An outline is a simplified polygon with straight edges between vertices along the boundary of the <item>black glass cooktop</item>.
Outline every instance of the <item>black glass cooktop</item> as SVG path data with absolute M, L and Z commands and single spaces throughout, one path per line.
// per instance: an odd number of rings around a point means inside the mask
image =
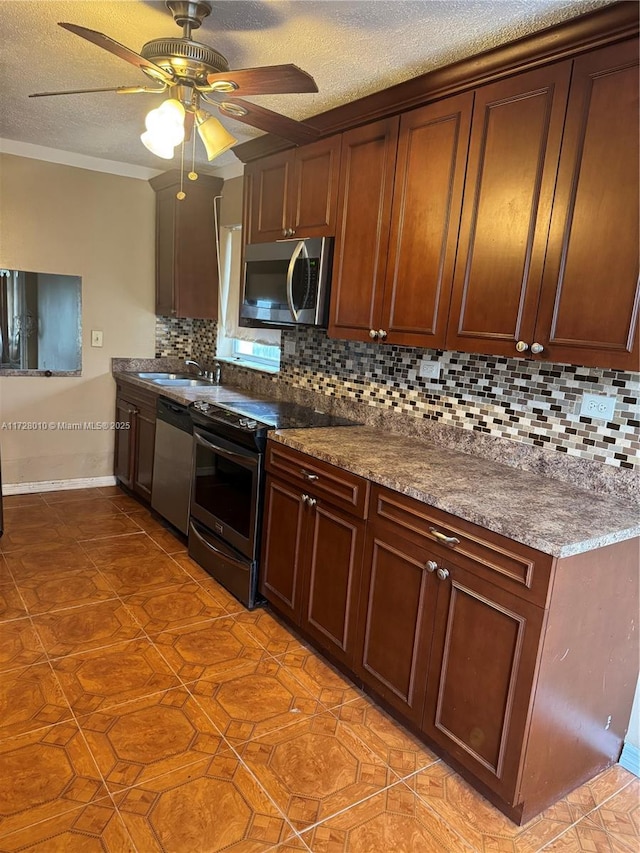
M 312 408 L 289 402 L 277 401 L 257 401 L 255 402 L 242 402 L 222 405 L 221 408 L 237 414 L 249 417 L 261 424 L 277 429 L 342 426 L 356 425 L 354 421 L 347 418 L 314 411 Z

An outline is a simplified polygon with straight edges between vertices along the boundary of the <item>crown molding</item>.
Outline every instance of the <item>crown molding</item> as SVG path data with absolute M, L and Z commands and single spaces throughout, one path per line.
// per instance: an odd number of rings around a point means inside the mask
M 42 161 L 120 176 L 144 180 L 148 180 L 162 173 L 162 171 L 125 163 L 90 156 L 9 139 L 0 138 L 0 153 L 4 153 Z

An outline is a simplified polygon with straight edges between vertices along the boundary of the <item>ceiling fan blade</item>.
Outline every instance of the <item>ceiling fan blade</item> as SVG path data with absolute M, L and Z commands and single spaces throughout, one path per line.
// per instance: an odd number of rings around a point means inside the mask
M 293 64 L 278 65 L 252 68 L 209 74 L 207 80 L 212 91 L 219 91 L 232 97 L 236 89 L 242 95 L 279 94 L 317 92 L 318 88 L 313 77 Z M 225 91 L 223 87 L 224 83 L 230 83 L 235 87 L 233 91 Z
M 173 76 L 164 69 L 132 50 L 103 34 L 81 26 L 69 23 L 59 22 L 59 26 L 83 38 L 108 51 L 120 58 L 142 69 L 146 69 L 154 77 L 165 82 L 173 82 Z
M 160 93 L 166 90 L 166 86 L 160 87 L 143 87 L 122 86 L 118 87 L 111 87 L 91 89 L 74 90 L 50 92 L 44 92 L 31 94 L 27 97 L 33 98 L 63 95 L 68 95 L 92 93 L 113 92 L 120 94 L 155 93 Z
M 235 99 L 230 102 L 215 102 L 221 113 L 226 116 L 286 139 L 297 144 L 303 144 L 314 141 L 319 138 L 319 131 L 307 124 L 289 118 L 283 115 L 240 99 Z

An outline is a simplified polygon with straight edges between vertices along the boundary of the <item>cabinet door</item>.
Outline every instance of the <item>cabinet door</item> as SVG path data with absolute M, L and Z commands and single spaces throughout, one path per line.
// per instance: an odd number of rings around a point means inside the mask
M 136 418 L 135 452 L 133 490 L 147 501 L 151 501 L 152 480 L 155 442 L 156 413 L 154 409 L 139 406 Z
M 336 509 L 325 501 L 318 501 L 317 505 L 306 508 L 309 530 L 307 542 L 308 560 L 306 571 L 302 626 L 317 642 L 336 658 L 348 665 L 352 665 L 356 641 L 357 610 L 362 562 L 364 523 Z
M 365 551 L 358 631 L 358 658 L 356 662 L 356 673 L 390 704 L 415 723 L 420 724 L 422 719 L 433 609 L 437 590 L 435 578 L 425 569 L 429 556 L 427 551 L 397 537 L 395 531 L 373 527 L 369 529 Z
M 329 333 L 332 337 L 370 340 L 370 331 L 380 328 L 384 279 L 388 246 L 394 173 L 399 119 L 394 118 L 370 124 L 345 133 L 342 138 L 340 186 L 338 200 L 338 223 L 334 255 Z
M 639 233 L 638 44 L 635 40 L 589 53 L 575 60 L 543 285 L 541 305 L 535 339 L 545 347 L 541 357 L 554 361 L 632 370 L 638 369 L 638 253 Z
M 185 187 L 186 198 L 181 201 L 173 199 L 176 209 L 175 266 L 175 284 L 176 316 L 186 318 L 217 319 L 218 293 L 218 279 L 213 208 L 215 193 L 208 184 L 193 184 Z
M 424 732 L 504 799 L 512 804 L 522 753 L 544 610 L 509 593 L 450 563 L 438 561 L 450 574 L 446 580 L 437 580 L 438 592 L 423 725 Z
M 395 179 L 390 243 L 385 282 L 385 293 L 382 325 L 388 333 L 387 343 L 437 348 L 444 348 L 460 218 L 473 100 L 473 93 L 467 93 L 407 113 L 401 118 Z
M 295 149 L 294 170 L 287 215 L 287 225 L 292 228 L 296 237 L 322 237 L 335 235 L 340 156 L 341 136 L 335 136 Z
M 305 510 L 301 491 L 276 478 L 268 476 L 266 482 L 264 524 L 260 586 L 260 591 L 276 608 L 299 625 L 300 619 L 302 592 L 302 566 L 304 558 Z
M 447 339 L 447 349 L 516 356 L 518 340 L 532 344 L 564 120 L 571 63 L 565 62 L 521 75 L 478 89 L 475 97 L 466 185 Z
M 136 429 L 136 417 L 137 411 L 135 406 L 124 398 L 118 396 L 116 400 L 116 421 L 121 424 L 128 424 L 128 427 L 115 430 L 114 462 L 114 476 L 127 487 L 133 488 Z
M 176 225 L 176 208 L 175 187 L 170 187 L 157 191 L 156 200 L 156 315 L 170 317 L 176 316 L 176 302 L 174 294 L 174 278 L 175 274 L 174 265 L 176 249 L 175 245 Z
M 245 171 L 248 179 L 251 183 L 251 191 L 250 230 L 248 243 L 267 242 L 283 239 L 287 226 L 287 203 L 294 155 L 293 151 L 286 151 L 262 159 L 255 163 L 246 165 Z

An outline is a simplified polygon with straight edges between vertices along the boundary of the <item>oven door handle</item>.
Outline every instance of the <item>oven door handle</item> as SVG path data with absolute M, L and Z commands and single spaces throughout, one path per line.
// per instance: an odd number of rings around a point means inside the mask
M 306 247 L 305 240 L 300 240 L 294 250 L 289 263 L 286 282 L 287 288 L 287 300 L 289 308 L 294 319 L 297 323 L 299 320 L 299 312 L 294 305 L 293 296 L 293 275 L 296 263 L 300 255 L 304 252 L 303 257 L 308 260 L 308 253 Z
M 258 459 L 252 455 L 248 455 L 241 453 L 229 450 L 203 438 L 198 432 L 194 432 L 194 439 L 196 443 L 206 448 L 214 451 L 218 454 L 233 461 L 238 461 L 246 467 L 258 468 Z
M 229 549 L 214 545 L 206 539 L 204 537 L 197 528 L 195 524 L 191 520 L 190 529 L 196 537 L 206 548 L 214 553 L 219 555 L 224 558 L 238 562 L 238 555 Z

